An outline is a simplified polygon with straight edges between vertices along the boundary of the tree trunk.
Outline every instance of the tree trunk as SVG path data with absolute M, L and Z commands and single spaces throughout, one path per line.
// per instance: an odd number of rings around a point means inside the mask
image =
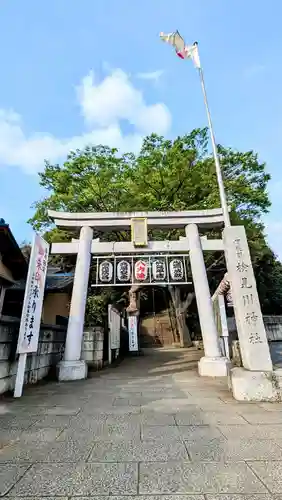
M 179 287 L 169 286 L 169 291 L 171 295 L 172 301 L 174 307 L 177 325 L 179 334 L 180 346 L 183 347 L 192 347 L 192 341 L 190 333 L 188 327 L 186 323 L 186 315 L 188 308 L 192 302 L 195 296 L 195 293 L 189 293 L 184 301 L 181 301 L 180 289 Z
M 132 285 L 128 293 L 129 293 L 129 305 L 127 308 L 127 313 L 131 313 L 138 314 L 140 308 L 140 304 L 138 300 L 137 292 L 138 292 L 141 286 L 142 285 Z

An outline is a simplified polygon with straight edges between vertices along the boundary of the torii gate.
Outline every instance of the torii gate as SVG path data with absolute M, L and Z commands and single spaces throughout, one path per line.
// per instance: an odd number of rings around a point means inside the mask
M 230 366 L 229 360 L 222 356 L 219 342 L 203 255 L 204 250 L 216 251 L 221 250 L 225 252 L 229 278 L 231 283 L 235 314 L 243 361 L 245 369 L 271 371 L 272 365 L 263 322 L 244 226 L 233 226 L 224 228 L 222 240 L 200 237 L 198 228 L 205 229 L 219 228 L 223 226 L 223 214 L 221 209 L 205 210 L 172 212 L 96 213 L 72 213 L 48 211 L 49 216 L 57 226 L 75 230 L 80 229 L 80 238 L 69 243 L 52 243 L 51 254 L 77 254 L 77 258 L 66 341 L 64 360 L 59 365 L 59 380 L 72 380 L 85 378 L 87 374 L 87 365 L 81 358 L 81 346 L 91 258 L 91 254 L 100 255 L 120 255 L 140 253 L 140 244 L 132 242 L 101 242 L 93 239 L 93 228 L 101 231 L 128 230 L 135 219 L 146 221 L 145 228 L 185 228 L 186 236 L 176 241 L 147 241 L 147 233 L 142 245 L 142 252 L 146 254 L 173 253 L 189 253 L 190 262 L 205 353 L 199 362 L 199 374 L 203 376 L 226 376 Z

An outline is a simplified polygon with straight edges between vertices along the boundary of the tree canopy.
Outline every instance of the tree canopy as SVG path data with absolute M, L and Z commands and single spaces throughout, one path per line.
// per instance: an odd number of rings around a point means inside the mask
M 165 211 L 215 208 L 220 206 L 219 194 L 213 158 L 208 149 L 208 134 L 206 128 L 194 130 L 189 134 L 169 140 L 155 134 L 145 138 L 139 154 L 119 154 L 118 150 L 104 146 L 91 146 L 71 152 L 62 165 L 45 162 L 45 170 L 39 174 L 41 186 L 48 190 L 48 195 L 43 199 L 35 203 L 35 214 L 29 221 L 36 230 L 45 231 L 49 241 L 66 240 L 70 238 L 69 234 L 53 227 L 47 213 L 48 209 L 80 212 L 93 211 L 136 211 L 156 210 Z M 281 290 L 282 286 L 282 274 L 281 265 L 265 242 L 264 231 L 261 219 L 271 206 L 266 186 L 271 176 L 267 173 L 265 163 L 260 162 L 256 153 L 252 151 L 241 152 L 219 145 L 218 150 L 222 167 L 228 202 L 231 209 L 231 222 L 238 224 L 245 224 L 247 231 L 263 309 L 269 312 L 282 312 Z M 169 231 L 160 233 L 159 237 L 171 238 L 176 235 Z M 125 238 L 121 233 L 106 237 Z
M 51 193 L 45 199 L 35 203 L 35 213 L 30 221 L 34 228 L 41 230 L 49 226 L 47 209 L 75 211 L 126 211 L 149 210 L 176 210 L 219 207 L 220 203 L 213 158 L 208 152 L 207 143 L 207 129 L 195 129 L 190 134 L 173 140 L 168 140 L 154 134 L 144 139 L 140 153 L 136 155 L 131 153 L 119 155 L 118 150 L 104 146 L 93 146 L 70 153 L 63 165 L 45 163 L 44 172 L 40 173 L 40 184 Z M 265 164 L 259 162 L 256 154 L 253 151 L 242 153 L 220 146 L 218 147 L 228 200 L 233 212 L 241 218 L 255 220 L 268 210 L 270 203 L 266 188 L 270 177 L 266 171 Z

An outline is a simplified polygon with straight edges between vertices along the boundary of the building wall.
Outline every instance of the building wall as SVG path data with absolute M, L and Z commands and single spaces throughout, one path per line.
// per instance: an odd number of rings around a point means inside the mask
M 55 366 L 62 358 L 64 350 L 66 331 L 64 327 L 41 325 L 38 348 L 38 352 L 27 356 L 24 384 L 33 384 L 40 380 L 55 372 Z M 0 394 L 13 389 L 14 388 L 17 369 L 16 351 L 18 337 L 19 325 L 19 320 L 1 320 L 0 321 Z
M 42 315 L 42 319 L 43 323 L 51 325 L 56 325 L 56 315 L 65 317 L 69 317 L 69 311 L 70 295 L 67 293 L 48 293 L 44 299 Z
M 0 277 L 4 279 L 11 284 L 15 283 L 14 282 L 13 276 L 11 270 L 6 267 L 1 260 L 1 255 L 0 258 Z
M 144 317 L 140 319 L 140 324 L 139 328 L 140 336 L 140 347 L 156 347 L 169 346 L 178 342 L 178 338 L 177 334 L 176 329 L 172 323 L 170 318 L 166 311 L 155 314 L 152 316 L 151 314 Z

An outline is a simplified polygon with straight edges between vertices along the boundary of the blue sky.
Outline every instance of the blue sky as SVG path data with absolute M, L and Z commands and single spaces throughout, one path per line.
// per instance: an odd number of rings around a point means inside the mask
M 280 35 L 281 29 L 282 3 L 277 0 L 266 2 L 212 0 L 189 1 L 145 0 L 136 3 L 131 0 L 110 0 L 106 2 L 58 0 L 43 2 L 36 0 L 2 0 L 0 22 L 0 52 L 1 68 L 0 93 L 0 216 L 6 219 L 19 242 L 31 239 L 32 232 L 26 221 L 32 213 L 31 203 L 45 195 L 39 186 L 37 173 L 43 166 L 43 159 L 48 157 L 52 161 L 62 161 L 70 147 L 82 146 L 91 140 L 118 146 L 123 150 L 138 149 L 142 136 L 155 130 L 170 137 L 207 124 L 197 73 L 190 61 L 183 62 L 173 54 L 172 49 L 158 40 L 159 31 L 169 32 L 178 29 L 185 37 L 188 44 L 198 40 L 217 141 L 225 145 L 244 150 L 254 149 L 267 164 L 272 180 L 269 187 L 272 204 L 271 213 L 265 218 L 270 245 L 282 258 L 282 185 L 280 148 L 282 129 L 282 101 L 280 96 L 282 72 L 281 59 L 282 40 Z

